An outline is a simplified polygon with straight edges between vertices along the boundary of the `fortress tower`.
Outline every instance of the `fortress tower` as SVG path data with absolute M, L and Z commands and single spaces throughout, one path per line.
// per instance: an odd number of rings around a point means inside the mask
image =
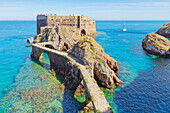
M 41 33 L 41 27 L 50 26 L 50 27 L 63 26 L 70 26 L 78 28 L 82 34 L 88 35 L 92 35 L 96 34 L 96 30 L 95 21 L 94 21 L 90 18 L 89 18 L 86 16 L 82 16 L 72 15 L 66 16 L 52 15 L 38 14 L 37 17 L 37 34 Z

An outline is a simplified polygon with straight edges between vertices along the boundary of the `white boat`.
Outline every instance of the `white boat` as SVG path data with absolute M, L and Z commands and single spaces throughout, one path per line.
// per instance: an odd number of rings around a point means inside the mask
M 124 25 L 124 26 L 122 30 L 123 31 L 127 31 L 125 24 Z
M 125 28 L 123 28 L 122 31 L 127 31 L 127 29 Z

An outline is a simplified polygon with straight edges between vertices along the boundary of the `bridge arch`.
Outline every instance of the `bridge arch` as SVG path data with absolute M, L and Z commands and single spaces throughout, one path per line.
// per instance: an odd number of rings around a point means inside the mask
M 44 46 L 51 49 L 55 49 L 53 45 L 49 44 L 47 44 Z
M 81 32 L 82 37 L 84 35 L 86 35 L 86 33 L 85 29 L 82 29 Z

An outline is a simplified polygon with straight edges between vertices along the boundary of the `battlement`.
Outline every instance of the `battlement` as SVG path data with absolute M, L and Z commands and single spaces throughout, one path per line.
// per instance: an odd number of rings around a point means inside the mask
M 92 35 L 96 34 L 96 25 L 95 21 L 94 21 L 90 18 L 89 18 L 86 16 L 80 15 L 82 16 L 72 15 L 65 16 L 63 15 L 57 15 L 53 14 L 55 15 L 49 14 L 51 15 L 45 14 L 38 14 L 37 17 L 37 34 L 41 33 L 40 32 L 41 27 L 49 26 L 53 27 L 60 26 L 70 26 L 75 27 L 79 29 L 81 30 L 79 31 L 83 30 L 85 31 L 85 35 Z

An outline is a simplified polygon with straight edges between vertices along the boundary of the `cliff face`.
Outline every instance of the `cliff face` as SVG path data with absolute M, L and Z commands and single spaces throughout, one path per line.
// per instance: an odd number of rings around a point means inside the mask
M 159 29 L 156 33 L 168 38 L 170 38 L 170 22 L 166 24 L 164 24 L 164 26 Z
M 158 34 L 154 33 L 150 33 L 143 39 L 142 43 L 142 47 L 148 52 L 155 55 L 166 56 L 164 57 L 170 56 L 170 41 L 166 38 Z
M 62 55 L 57 55 L 53 53 L 47 52 L 49 56 L 51 68 L 52 69 L 59 75 L 62 75 L 62 73 L 64 77 L 65 75 L 64 79 L 65 77 L 64 81 L 65 87 L 70 90 L 75 91 L 79 84 L 80 84 L 81 80 L 80 75 L 81 73 L 79 69 L 78 69 L 76 64 L 68 59 L 67 57 L 63 57 Z
M 115 60 L 105 53 L 103 49 L 92 37 L 84 36 L 79 40 L 69 52 L 71 54 L 77 58 L 83 61 L 84 64 L 90 66 L 90 68 L 92 72 L 92 75 L 94 72 L 94 76 L 100 84 L 108 88 L 112 88 L 113 87 L 115 83 L 122 83 L 115 74 L 116 73 L 117 73 L 119 68 L 118 68 L 116 60 Z

